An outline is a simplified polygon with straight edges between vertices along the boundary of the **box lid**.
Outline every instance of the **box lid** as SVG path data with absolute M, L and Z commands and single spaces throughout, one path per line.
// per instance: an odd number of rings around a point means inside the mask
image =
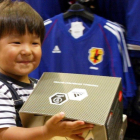
M 104 125 L 106 121 L 107 117 L 109 113 L 119 87 L 121 83 L 121 78 L 114 77 L 98 76 L 90 75 L 74 74 L 62 73 L 58 73 L 44 72 L 37 85 L 28 99 L 24 104 L 20 110 L 20 115 L 27 113 L 28 114 L 34 114 L 50 116 L 62 111 L 66 113 L 66 119 L 79 120 L 83 120 L 87 122 L 100 125 Z

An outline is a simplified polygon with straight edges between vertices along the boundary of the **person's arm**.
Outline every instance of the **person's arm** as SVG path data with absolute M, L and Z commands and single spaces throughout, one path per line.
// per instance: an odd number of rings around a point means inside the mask
M 0 129 L 0 140 L 48 140 L 53 137 L 56 136 L 61 136 L 68 137 L 72 138 L 76 140 L 84 140 L 83 138 L 76 134 L 78 134 L 82 133 L 86 130 L 90 130 L 94 127 L 93 126 L 92 124 L 86 124 L 82 121 L 62 121 L 62 120 L 64 117 L 64 113 L 61 113 L 57 114 L 52 117 L 46 122 L 44 126 L 37 127 L 31 128 L 16 127 L 12 127 Z

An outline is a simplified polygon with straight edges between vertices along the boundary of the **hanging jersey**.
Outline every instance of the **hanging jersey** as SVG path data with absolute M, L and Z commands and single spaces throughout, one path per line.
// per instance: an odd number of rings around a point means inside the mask
M 140 47 L 140 25 L 139 27 L 140 23 L 140 17 L 139 19 L 140 15 L 139 8 L 140 2 L 139 0 L 131 1 L 133 0 L 129 0 L 125 1 L 127 3 L 125 3 L 127 7 L 126 8 L 126 22 L 127 38 L 127 43 L 130 44 L 139 45 L 139 49 Z
M 25 2 L 26 2 L 32 7 L 41 15 L 44 20 L 48 18 L 50 18 L 56 15 L 61 13 L 62 12 L 60 6 L 59 0 L 25 0 Z
M 131 81 L 131 85 L 132 83 L 135 90 L 137 89 L 135 78 L 135 77 L 131 64 L 128 52 L 127 45 L 126 45 L 124 36 L 125 32 L 122 25 L 121 27 L 119 24 L 111 22 L 112 21 L 109 21 L 107 22 L 105 27 L 109 29 L 118 39 L 120 43 L 121 47 L 120 45 L 120 51 L 122 56 L 123 64 L 123 69 L 125 77 L 125 78 L 121 80 L 130 81 Z M 127 87 L 128 85 L 129 87 L 129 83 L 127 82 L 125 82 Z M 130 78 L 130 79 L 127 78 L 131 77 Z M 127 89 L 127 88 L 128 87 L 124 88 Z M 115 29 L 115 33 L 114 31 Z M 130 76 L 127 76 L 128 75 Z
M 112 21 L 117 22 L 123 25 L 125 25 L 124 26 L 126 30 L 126 42 L 128 45 L 128 49 L 135 50 L 140 50 L 140 18 L 139 20 L 140 14 L 139 9 L 140 1 L 138 0 L 133 1 L 131 0 L 110 0 L 106 1 L 102 0 L 97 0 L 96 3 L 96 13 L 103 17 Z M 140 53 L 139 54 L 140 56 Z
M 122 52 L 124 48 L 122 38 L 119 34 L 115 29 L 111 30 L 111 28 L 107 25 L 108 21 L 107 20 L 96 15 L 94 15 L 94 20 L 92 24 L 88 20 L 75 17 L 75 18 L 68 19 L 64 21 L 62 13 L 60 14 L 46 21 L 45 20 L 46 35 L 43 43 L 42 50 L 43 53 L 40 65 L 36 70 L 29 75 L 33 76 L 37 76 L 34 78 L 40 78 L 43 72 L 47 71 L 48 72 L 55 72 L 74 73 L 85 74 L 106 76 L 121 77 L 122 79 L 124 94 L 125 97 L 133 97 L 135 94 L 135 86 L 131 83 L 135 83 L 133 77 L 132 79 L 131 74 L 128 69 L 128 63 L 126 61 L 126 55 L 124 58 Z M 71 24 L 76 22 L 76 21 L 80 22 L 78 28 L 80 30 L 71 29 L 73 25 Z M 72 32 L 75 30 L 75 34 L 77 33 L 79 37 L 73 36 Z M 114 34 L 118 33 L 120 40 Z M 81 29 L 84 32 L 81 36 Z M 84 26 L 84 31 L 82 27 L 82 24 Z M 125 103 L 125 107 L 128 105 Z M 129 67 L 131 67 L 130 63 Z
M 95 13 L 101 16 L 114 22 L 121 23 L 119 24 L 125 25 L 125 9 L 126 5 L 125 4 L 125 0 L 121 1 L 123 0 L 106 0 L 108 1 L 102 0 L 95 0 L 94 4 L 95 6 Z

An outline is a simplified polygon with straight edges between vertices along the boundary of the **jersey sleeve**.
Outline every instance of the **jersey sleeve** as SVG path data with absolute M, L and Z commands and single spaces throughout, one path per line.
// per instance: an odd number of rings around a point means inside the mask
M 123 88 L 124 104 L 124 108 L 127 108 L 127 99 L 129 98 L 133 98 L 136 94 L 136 90 L 137 88 L 135 79 L 133 70 L 130 59 L 128 52 L 128 49 L 126 43 L 124 34 L 125 30 L 118 24 L 108 21 L 107 26 L 112 32 L 116 37 L 118 41 L 119 49 L 121 55 L 123 68 L 122 83 Z

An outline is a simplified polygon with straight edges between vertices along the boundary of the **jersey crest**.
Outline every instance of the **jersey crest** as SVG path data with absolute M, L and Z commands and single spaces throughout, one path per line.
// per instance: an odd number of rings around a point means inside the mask
M 93 48 L 89 49 L 89 57 L 88 58 L 90 62 L 94 65 L 101 63 L 103 59 L 104 52 L 102 48 L 98 48 L 92 47 Z

